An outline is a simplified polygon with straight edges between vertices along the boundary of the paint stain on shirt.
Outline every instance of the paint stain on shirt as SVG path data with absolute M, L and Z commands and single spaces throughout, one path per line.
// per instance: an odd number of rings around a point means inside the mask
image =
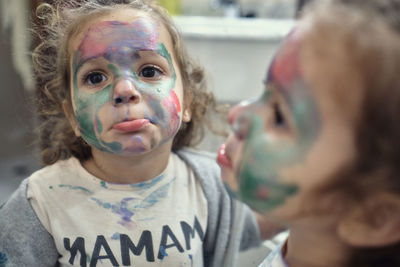
M 0 267 L 6 267 L 6 264 L 8 261 L 7 255 L 4 253 L 0 252 Z

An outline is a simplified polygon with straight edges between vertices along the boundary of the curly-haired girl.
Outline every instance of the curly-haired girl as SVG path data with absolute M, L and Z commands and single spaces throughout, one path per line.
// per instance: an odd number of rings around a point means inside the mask
M 34 51 L 34 61 L 40 90 L 38 94 L 39 115 L 42 122 L 41 131 L 42 160 L 46 166 L 25 180 L 11 198 L 0 210 L 0 251 L 7 259 L 7 266 L 232 266 L 237 251 L 258 243 L 258 229 L 252 212 L 237 202 L 230 199 L 219 178 L 219 171 L 214 159 L 207 154 L 184 148 L 200 140 L 206 117 L 214 102 L 212 95 L 205 90 L 203 71 L 189 59 L 177 30 L 163 9 L 152 3 L 143 1 L 55 1 L 52 5 L 42 4 L 38 9 L 38 16 L 43 20 L 38 31 L 41 42 Z

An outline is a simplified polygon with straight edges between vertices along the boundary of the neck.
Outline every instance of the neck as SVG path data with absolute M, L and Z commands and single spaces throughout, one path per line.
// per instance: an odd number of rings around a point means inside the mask
M 348 255 L 349 247 L 338 238 L 336 230 L 336 224 L 327 224 L 321 223 L 322 218 L 314 218 L 318 225 L 318 226 L 309 221 L 304 225 L 298 225 L 291 227 L 288 243 L 287 252 L 284 256 L 285 260 L 290 267 L 329 267 L 346 266 Z
M 92 148 L 92 153 L 93 157 L 89 160 L 83 163 L 83 167 L 89 172 L 100 179 L 107 182 L 125 184 L 140 183 L 151 179 L 157 176 L 163 172 L 167 166 L 171 150 L 172 141 L 162 145 L 149 152 L 143 154 L 130 156 L 123 156 L 104 152 Z

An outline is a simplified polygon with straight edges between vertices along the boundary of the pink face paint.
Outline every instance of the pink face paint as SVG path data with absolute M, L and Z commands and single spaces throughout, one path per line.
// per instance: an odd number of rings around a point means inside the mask
M 119 154 L 131 154 L 150 150 L 171 140 L 179 129 L 181 121 L 180 116 L 181 105 L 177 96 L 174 91 L 176 83 L 176 75 L 171 55 L 163 42 L 165 38 L 160 36 L 160 25 L 151 18 L 139 18 L 131 23 L 116 21 L 104 21 L 91 25 L 74 54 L 72 65 L 75 114 L 80 127 L 81 134 L 87 143 L 103 151 Z M 123 93 L 134 89 L 140 94 L 140 108 L 126 97 Z M 100 73 L 105 77 L 104 81 L 94 85 L 89 83 L 91 73 Z M 148 133 L 144 131 L 143 121 L 147 121 L 155 127 L 159 133 Z M 131 90 L 122 91 L 120 80 L 129 82 L 132 86 Z M 144 68 L 153 68 L 155 76 L 146 77 L 142 72 Z M 109 129 L 116 129 L 129 134 L 122 135 L 109 133 Z M 118 127 L 113 127 L 114 123 Z
M 275 84 L 281 85 L 278 87 L 284 91 L 290 90 L 292 86 L 296 79 L 303 76 L 299 62 L 300 62 L 300 57 L 299 59 L 301 44 L 300 46 L 300 41 L 294 29 L 288 36 L 285 41 L 286 45 L 282 47 L 280 52 L 274 60 L 270 67 L 268 75 L 266 82 L 273 80 Z M 289 94 L 286 91 L 285 94 Z
M 180 111 L 180 104 L 176 94 L 172 90 L 171 93 L 169 97 L 163 99 L 161 106 L 162 106 L 168 111 L 171 122 L 171 123 L 168 127 L 168 132 L 172 134 L 172 133 L 176 133 L 176 131 L 178 124 L 180 127 L 181 120 L 179 115 L 178 117 L 178 115 L 179 110 L 177 113 L 178 107 Z
M 180 112 L 181 111 L 181 107 L 179 99 L 174 91 L 171 91 L 170 97 L 172 98 L 172 101 L 175 105 L 177 112 Z

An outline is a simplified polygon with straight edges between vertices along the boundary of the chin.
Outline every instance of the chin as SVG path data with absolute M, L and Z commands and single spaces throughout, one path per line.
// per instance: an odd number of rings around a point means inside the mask
M 130 156 L 139 155 L 144 154 L 150 151 L 150 149 L 145 147 L 132 146 L 134 147 L 130 147 L 124 148 L 124 149 L 121 154 L 123 155 Z
M 229 186 L 229 187 L 233 192 L 237 193 L 238 189 L 238 183 L 237 176 L 233 169 L 227 167 L 221 166 L 221 176 L 222 180 L 225 184 Z

